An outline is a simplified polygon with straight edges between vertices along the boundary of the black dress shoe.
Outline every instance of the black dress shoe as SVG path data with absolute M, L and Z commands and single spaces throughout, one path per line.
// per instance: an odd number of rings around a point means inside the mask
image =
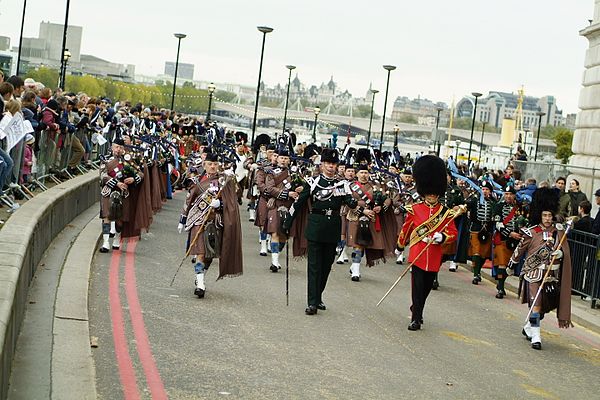
M 433 283 L 432 288 L 432 290 L 438 290 L 439 286 L 439 283 L 436 279 Z
M 191 260 L 191 263 L 194 264 L 197 262 L 196 256 L 195 258 L 194 256 Z
M 99 250 L 100 253 L 108 253 L 109 251 L 109 249 L 102 247 Z
M 317 314 L 318 311 L 316 306 L 308 306 L 305 310 L 305 314 L 308 315 L 313 315 Z
M 327 309 L 326 305 L 322 302 L 317 305 L 317 309 L 321 310 L 325 310 Z
M 478 285 L 479 281 L 480 280 L 477 280 L 476 276 L 474 279 L 473 277 L 472 284 L 477 285 Z
M 416 331 L 421 329 L 421 325 L 419 322 L 415 321 L 411 321 L 411 322 L 408 327 L 408 330 L 412 331 Z
M 528 336 L 524 328 L 522 330 L 522 334 L 527 340 L 531 341 L 532 337 L 531 339 L 531 336 Z
M 505 295 L 504 291 L 500 290 L 498 290 L 497 294 L 494 296 L 498 299 L 503 299 Z
M 278 272 L 279 268 L 277 266 L 273 265 L 271 265 L 270 268 L 271 272 L 276 273 Z
M 360 277 L 358 276 L 353 276 L 352 275 L 351 280 L 355 282 L 359 282 L 360 281 Z
M 260 252 L 259 255 L 262 256 L 266 257 L 267 255 L 267 253 L 265 252 Z
M 196 288 L 194 292 L 194 294 L 198 296 L 200 298 L 204 298 L 205 292 L 206 291 L 200 288 Z
M 533 343 L 532 344 L 532 348 L 536 350 L 541 350 L 542 348 L 541 342 L 535 342 Z

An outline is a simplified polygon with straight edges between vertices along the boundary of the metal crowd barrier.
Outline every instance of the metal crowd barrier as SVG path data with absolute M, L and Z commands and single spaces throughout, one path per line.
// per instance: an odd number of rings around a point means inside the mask
M 569 233 L 568 240 L 571 255 L 572 275 L 572 292 L 576 293 L 591 300 L 591 307 L 595 309 L 597 301 L 600 297 L 600 236 L 591 233 L 575 230 L 573 230 Z

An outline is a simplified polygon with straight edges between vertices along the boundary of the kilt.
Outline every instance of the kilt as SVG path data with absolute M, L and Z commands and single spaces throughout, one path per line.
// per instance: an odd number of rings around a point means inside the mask
M 478 236 L 478 232 L 470 232 L 470 237 L 469 252 L 469 256 L 478 255 L 483 258 L 491 258 L 491 250 L 492 240 L 491 236 L 484 244 L 480 241 Z
M 510 250 L 507 246 L 506 241 L 502 241 L 494 246 L 494 260 L 493 258 L 494 265 L 498 267 L 503 266 L 507 266 L 510 259 L 513 253 L 513 250 Z

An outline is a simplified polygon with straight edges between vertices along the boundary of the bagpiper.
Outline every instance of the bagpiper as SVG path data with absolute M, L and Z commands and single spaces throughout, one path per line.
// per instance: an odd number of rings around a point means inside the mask
M 522 229 L 522 237 L 509 262 L 509 268 L 517 266 L 522 257 L 526 258 L 520 274 L 521 282 L 526 284 L 520 294 L 522 303 L 528 303 L 530 310 L 529 317 L 522 331 L 523 335 L 530 341 L 533 349 L 541 350 L 542 346 L 540 325 L 544 315 L 556 308 L 559 328 L 568 328 L 573 326 L 571 319 L 571 284 L 572 274 L 570 252 L 568 242 L 562 238 L 566 233 L 564 226 L 556 222 L 559 205 L 559 198 L 555 190 L 548 188 L 539 188 L 534 193 L 529 212 L 531 227 Z
M 218 156 L 213 153 L 206 153 L 203 164 L 205 173 L 192 183 L 181 214 L 178 226 L 179 233 L 188 232 L 187 254 L 194 254 L 197 258 L 194 266 L 195 274 L 195 285 L 194 294 L 200 298 L 204 298 L 206 289 L 205 280 L 205 274 L 214 259 L 219 257 L 219 275 L 217 280 L 227 276 L 237 276 L 242 274 L 243 270 L 241 242 L 241 226 L 237 196 L 235 175 L 226 175 L 220 172 Z

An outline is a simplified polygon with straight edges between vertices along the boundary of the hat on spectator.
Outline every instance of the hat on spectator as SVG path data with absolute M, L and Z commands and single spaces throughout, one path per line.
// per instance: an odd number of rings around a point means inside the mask
M 24 82 L 25 87 L 29 88 L 30 89 L 34 89 L 36 88 L 36 84 L 35 80 L 31 78 L 26 78 Z
M 25 141 L 27 144 L 31 144 L 35 142 L 35 138 L 32 134 L 28 133 L 25 137 Z
M 594 194 L 595 196 L 599 196 L 600 198 L 600 189 L 597 189 Z

